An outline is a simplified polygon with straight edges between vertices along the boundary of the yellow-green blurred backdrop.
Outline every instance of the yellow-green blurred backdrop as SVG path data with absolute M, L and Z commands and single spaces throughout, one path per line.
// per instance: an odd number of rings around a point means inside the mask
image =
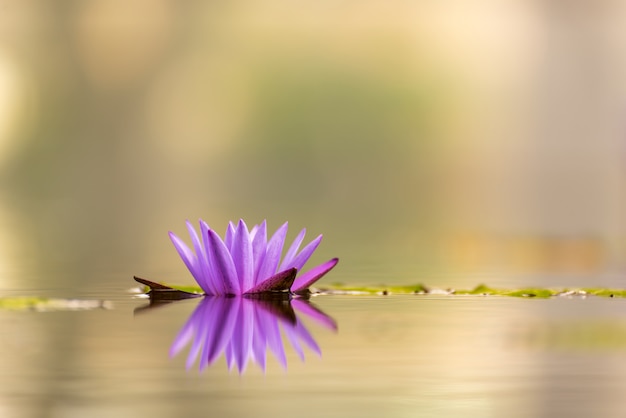
M 626 5 L 610 0 L 568 2 L 507 0 L 381 1 L 226 1 L 106 0 L 64 1 L 5 0 L 0 4 L 0 282 L 4 288 L 73 284 L 80 280 L 128 279 L 133 273 L 160 277 L 186 274 L 167 238 L 168 229 L 184 234 L 184 220 L 202 218 L 221 232 L 228 221 L 243 217 L 251 224 L 267 219 L 272 230 L 288 219 L 293 229 L 307 227 L 312 235 L 326 235 L 315 259 L 342 257 L 336 280 L 427 281 L 447 271 L 473 282 L 482 272 L 567 274 L 595 277 L 621 273 L 626 256 L 625 178 L 626 140 Z

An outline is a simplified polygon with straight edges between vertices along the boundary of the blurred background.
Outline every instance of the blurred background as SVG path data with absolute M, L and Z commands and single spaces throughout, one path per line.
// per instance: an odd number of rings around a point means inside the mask
M 242 217 L 251 225 L 267 219 L 271 230 L 289 220 L 291 236 L 306 226 L 310 237 L 325 234 L 314 261 L 337 256 L 342 260 L 330 281 L 392 283 L 422 282 L 472 286 L 480 282 L 537 285 L 615 284 L 622 287 L 626 257 L 626 4 L 614 0 L 581 1 L 462 0 L 430 1 L 241 1 L 105 0 L 67 1 L 1 0 L 0 5 L 0 287 L 4 289 L 53 289 L 106 281 L 116 288 L 127 286 L 133 274 L 166 281 L 192 282 L 167 237 L 168 230 L 185 235 L 184 221 L 202 218 L 221 232 L 229 221 Z

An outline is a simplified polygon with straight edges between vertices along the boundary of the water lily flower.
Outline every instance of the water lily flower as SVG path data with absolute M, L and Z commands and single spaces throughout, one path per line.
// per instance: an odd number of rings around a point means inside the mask
M 277 291 L 289 291 L 296 293 L 305 291 L 337 264 L 338 259 L 334 258 L 303 273 L 298 275 L 321 241 L 323 235 L 320 235 L 299 251 L 306 231 L 304 228 L 294 240 L 281 261 L 281 256 L 289 224 L 284 224 L 268 239 L 266 221 L 249 229 L 242 219 L 235 225 L 229 222 L 224 239 L 200 219 L 200 238 L 191 223 L 187 221 L 187 226 L 192 242 L 194 252 L 174 233 L 169 233 L 172 242 L 189 270 L 206 295 L 241 295 Z
M 271 351 L 282 366 L 287 368 L 287 357 L 284 341 L 289 341 L 291 345 L 302 361 L 304 361 L 304 345 L 321 357 L 321 349 L 298 315 L 299 313 L 336 332 L 338 326 L 334 320 L 306 301 L 302 300 L 268 300 L 258 299 L 213 297 L 209 296 L 203 299 L 179 332 L 170 349 L 170 357 L 176 356 L 185 346 L 190 345 L 186 366 L 189 370 L 198 358 L 200 371 L 215 362 L 224 354 L 229 371 L 236 367 L 240 374 L 245 371 L 250 361 L 257 363 L 265 372 L 267 361 L 267 350 Z

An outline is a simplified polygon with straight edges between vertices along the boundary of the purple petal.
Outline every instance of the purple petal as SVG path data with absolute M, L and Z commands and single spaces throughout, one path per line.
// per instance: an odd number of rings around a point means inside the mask
M 266 253 L 258 273 L 257 276 L 257 282 L 260 282 L 276 273 L 288 228 L 288 223 L 284 223 L 274 234 L 267 245 Z
M 232 258 L 236 269 L 239 282 L 239 286 L 241 293 L 245 293 L 249 289 L 253 287 L 254 283 L 254 265 L 252 245 L 247 227 L 244 221 L 240 220 L 236 229 L 231 252 Z
M 316 249 L 319 245 L 322 239 L 322 235 L 320 235 L 311 242 L 304 248 L 300 252 L 292 261 L 287 267 L 292 268 L 290 267 L 295 267 L 296 269 L 301 270 Z
M 202 247 L 196 231 L 190 221 L 186 221 L 186 225 L 194 247 L 197 256 L 198 264 L 197 269 L 201 276 L 196 278 L 200 285 L 207 294 L 215 294 L 212 284 L 209 279 L 209 268 L 208 263 L 205 252 Z
M 283 260 L 279 268 L 280 271 L 284 270 L 290 265 L 298 250 L 304 238 L 306 231 L 304 227 L 296 237 L 293 242 Z
M 268 292 L 289 291 L 290 287 L 291 288 L 296 277 L 297 271 L 294 267 L 293 269 L 286 270 L 270 277 L 260 283 L 247 291 L 246 290 L 246 294 L 250 294 Z
M 315 307 L 307 301 L 299 299 L 293 299 L 292 304 L 293 308 L 299 312 L 310 318 L 314 321 L 331 330 L 336 331 L 337 329 L 337 324 L 335 320 L 331 317 L 327 315 Z
M 217 295 L 223 293 L 223 284 L 217 281 L 216 277 L 215 269 L 212 263 L 209 261 L 208 250 L 210 247 L 208 230 L 210 229 L 207 223 L 201 220 L 200 221 L 200 228 L 202 240 L 204 248 L 204 255 L 206 259 L 207 267 L 208 271 L 206 279 L 207 283 L 212 291 L 211 295 L 212 294 Z
M 198 263 L 197 257 L 181 239 L 172 232 L 169 232 L 169 235 L 172 242 L 183 261 L 192 275 L 201 287 L 203 286 L 202 282 L 198 280 L 201 276 L 201 272 Z M 204 291 L 208 290 L 203 288 Z
M 253 239 L 258 230 L 259 226 L 258 224 L 255 224 L 249 231 L 251 239 Z
M 198 237 L 197 233 L 190 221 L 186 220 L 186 226 L 189 234 L 191 238 L 193 246 L 196 251 L 196 255 L 201 253 L 201 248 L 200 241 Z
M 313 268 L 302 274 L 297 277 L 291 289 L 293 293 L 302 291 L 306 289 L 311 285 L 322 277 L 335 266 L 338 262 L 338 258 L 334 258 L 326 262 Z
M 207 248 L 207 253 L 215 275 L 215 279 L 222 284 L 222 287 L 224 294 L 236 295 L 241 293 L 237 277 L 237 272 L 230 253 L 224 243 L 216 232 L 212 230 L 208 230 L 209 248 Z
M 233 250 L 232 249 L 233 241 L 235 233 L 235 228 L 233 223 L 229 221 L 225 235 L 224 242 L 229 251 Z
M 265 256 L 267 244 L 267 234 L 266 221 L 264 220 L 259 227 L 255 226 L 255 230 L 254 235 L 252 239 L 252 248 L 254 264 L 254 285 L 257 285 L 259 281 L 259 273 L 263 260 Z

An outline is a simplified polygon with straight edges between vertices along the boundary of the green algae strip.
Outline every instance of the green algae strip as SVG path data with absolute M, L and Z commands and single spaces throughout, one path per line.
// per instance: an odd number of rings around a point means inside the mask
M 5 297 L 0 299 L 0 309 L 5 310 L 13 310 L 18 311 L 22 310 L 41 311 L 85 310 L 98 309 L 111 309 L 112 305 L 110 301 L 96 300 L 66 299 L 56 298 L 33 297 Z
M 617 289 L 595 288 L 584 288 L 580 289 L 586 292 L 591 295 L 599 296 L 604 297 L 619 297 L 623 298 L 626 297 L 626 289 Z
M 375 295 L 398 294 L 431 295 L 461 295 L 500 296 L 531 298 L 548 298 L 558 296 L 585 296 L 590 295 L 604 297 L 626 297 L 626 289 L 595 288 L 569 288 L 557 289 L 533 287 L 516 289 L 500 288 L 494 288 L 481 284 L 471 289 L 444 289 L 430 288 L 422 284 L 418 284 L 405 286 L 387 286 L 383 285 L 375 286 L 355 286 L 336 283 L 324 287 L 320 287 L 319 292 L 327 294 L 356 294 Z
M 434 295 L 501 296 L 527 298 L 547 298 L 559 296 L 590 296 L 626 298 L 626 289 L 594 288 L 563 288 L 559 289 L 532 287 L 515 289 L 505 288 L 493 288 L 481 283 L 472 289 L 454 289 L 432 288 L 423 284 L 401 285 L 351 285 L 340 283 L 333 283 L 326 285 L 322 285 L 312 290 L 312 293 L 327 294 L 377 295 L 397 294 L 402 295 Z M 197 286 L 183 286 L 167 284 L 169 288 L 200 295 L 204 292 Z M 149 287 L 145 287 L 144 292 L 150 291 Z

